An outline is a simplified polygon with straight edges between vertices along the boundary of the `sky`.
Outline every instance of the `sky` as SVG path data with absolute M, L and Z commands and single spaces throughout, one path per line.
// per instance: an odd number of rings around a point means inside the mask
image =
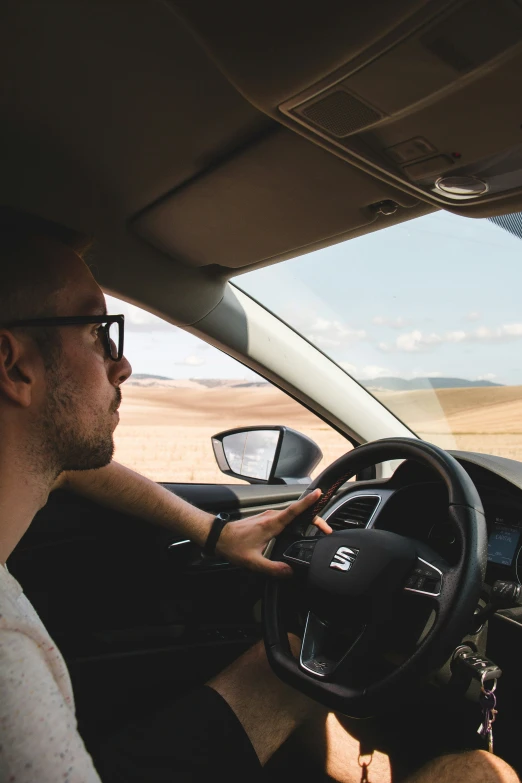
M 522 241 L 489 221 L 460 217 L 442 211 L 237 277 L 233 282 L 288 322 L 360 380 L 391 375 L 408 378 L 422 376 L 485 379 L 504 384 L 522 384 Z M 126 353 L 136 373 L 151 373 L 176 378 L 257 378 L 254 373 L 202 341 L 136 307 L 107 296 L 109 312 L 126 313 Z

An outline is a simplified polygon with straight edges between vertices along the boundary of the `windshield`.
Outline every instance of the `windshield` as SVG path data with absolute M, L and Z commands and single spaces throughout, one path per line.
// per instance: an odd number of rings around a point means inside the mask
M 345 369 L 422 438 L 446 447 L 483 452 L 522 459 L 522 243 L 519 238 L 490 220 L 477 220 L 439 212 L 236 277 L 234 284 L 269 308 Z

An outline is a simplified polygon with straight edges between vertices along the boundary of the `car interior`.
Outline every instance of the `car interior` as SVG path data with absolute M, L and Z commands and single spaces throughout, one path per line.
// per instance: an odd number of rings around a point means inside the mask
M 512 556 L 486 566 L 483 535 L 501 535 L 522 518 L 522 463 L 489 455 L 452 451 L 463 472 L 452 474 L 441 453 L 407 451 L 412 432 L 329 359 L 297 336 L 229 282 L 233 277 L 441 210 L 469 218 L 494 218 L 522 211 L 522 7 L 520 0 L 342 0 L 314 3 L 267 0 L 259 7 L 231 0 L 133 0 L 124 4 L 115 0 L 5 0 L 1 27 L 2 202 L 95 237 L 92 264 L 104 291 L 156 314 L 225 352 L 277 386 L 347 438 L 347 451 L 384 437 L 398 439 L 395 450 L 369 450 L 366 460 L 350 458 L 343 473 L 329 475 L 321 487 L 332 489 L 321 512 L 339 536 L 349 531 L 352 548 L 369 529 L 413 538 L 425 556 L 395 617 L 422 617 L 401 636 L 402 621 L 385 630 L 390 650 L 382 650 L 377 670 L 383 681 L 404 669 L 406 679 L 370 700 L 355 698 L 356 689 L 371 693 L 370 673 L 357 669 L 358 685 L 346 675 L 341 690 L 334 679 L 342 657 L 321 626 L 312 630 L 313 614 L 302 603 L 298 576 L 287 596 L 259 575 L 218 559 L 203 560 L 197 547 L 170 532 L 61 491 L 53 493 L 7 563 L 66 658 L 76 695 L 79 730 L 95 760 L 99 742 L 132 716 L 155 710 L 202 683 L 267 634 L 274 671 L 327 706 L 359 720 L 361 742 L 414 762 L 468 744 L 478 728 L 480 679 L 451 665 L 454 650 L 463 643 L 501 668 L 502 717 L 495 729 L 495 750 L 520 771 L 522 610 L 516 601 L 491 603 L 496 580 L 522 584 L 522 561 L 516 556 L 519 533 L 503 543 Z M 201 508 L 237 519 L 271 508 L 284 508 L 303 493 L 303 485 L 287 465 L 264 481 L 231 484 L 179 484 L 174 474 L 165 487 Z M 472 547 L 474 590 L 454 589 L 432 636 L 440 639 L 436 654 L 410 659 L 432 598 L 439 596 L 445 566 L 459 574 Z M 305 635 L 315 633 L 314 644 L 292 668 L 281 644 L 281 616 Z M 327 545 L 303 523 L 291 541 L 277 542 L 270 556 L 293 558 L 297 569 L 307 567 L 306 549 L 288 550 L 302 537 Z M 273 761 L 274 780 L 291 757 L 304 780 L 319 780 L 290 742 Z M 385 721 L 388 738 L 364 733 L 369 714 Z M 404 460 L 393 473 L 374 469 L 392 458 Z M 453 520 L 454 498 L 473 512 Z M 468 617 L 468 626 L 451 626 L 451 612 Z M 353 629 L 343 637 L 346 650 L 361 630 Z M 482 614 L 469 623 L 469 608 Z

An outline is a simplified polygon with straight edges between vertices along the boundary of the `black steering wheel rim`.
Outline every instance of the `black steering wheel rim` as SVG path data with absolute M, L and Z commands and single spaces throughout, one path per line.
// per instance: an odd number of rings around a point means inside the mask
M 388 676 L 364 688 L 348 687 L 334 680 L 317 677 L 305 670 L 291 654 L 286 632 L 282 625 L 281 614 L 282 596 L 286 585 L 275 580 L 267 582 L 263 611 L 265 645 L 269 663 L 280 678 L 329 708 L 354 717 L 362 717 L 380 712 L 394 700 L 400 699 L 405 689 L 411 688 L 445 663 L 471 627 L 473 614 L 478 604 L 487 562 L 487 532 L 482 503 L 473 482 L 465 470 L 449 453 L 434 445 L 412 438 L 388 438 L 364 444 L 343 456 L 323 471 L 305 491 L 304 496 L 318 487 L 324 492 L 317 504 L 293 523 L 293 533 L 298 537 L 304 535 L 315 514 L 320 514 L 340 486 L 363 469 L 387 460 L 402 459 L 414 460 L 433 469 L 443 481 L 448 493 L 448 514 L 459 538 L 461 555 L 458 563 L 445 572 L 440 599 L 437 603 L 436 619 L 430 631 L 412 654 Z M 270 557 L 281 560 L 282 550 L 277 540 Z

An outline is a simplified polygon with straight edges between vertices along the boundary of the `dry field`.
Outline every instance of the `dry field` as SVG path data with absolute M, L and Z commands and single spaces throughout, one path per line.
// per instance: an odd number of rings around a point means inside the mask
M 303 432 L 318 443 L 324 455 L 318 471 L 349 449 L 348 442 L 319 419 L 274 387 L 228 387 L 208 388 L 187 382 L 185 386 L 125 386 L 120 424 L 116 431 L 116 459 L 158 481 L 212 483 L 225 481 L 214 460 L 210 439 L 213 434 L 233 427 L 261 424 L 284 424 Z M 403 392 L 374 392 L 400 417 L 402 411 L 409 410 L 409 424 L 425 439 L 445 447 L 485 452 L 522 460 L 522 387 L 486 387 L 482 388 Z
M 405 410 L 409 410 L 408 421 L 410 425 L 421 437 L 445 447 L 492 454 L 522 461 L 522 386 L 503 386 L 499 387 L 488 387 L 413 391 L 409 392 L 380 392 L 378 397 L 401 418 Z

